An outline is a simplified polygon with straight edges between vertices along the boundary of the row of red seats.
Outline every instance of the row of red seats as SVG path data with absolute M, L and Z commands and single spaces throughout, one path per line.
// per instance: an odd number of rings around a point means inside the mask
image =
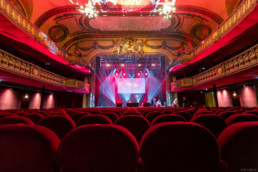
M 37 132 L 32 130 L 42 130 L 49 133 L 42 136 L 45 138 L 51 136 L 50 140 L 56 140 L 54 145 L 51 146 L 51 150 L 55 149 L 51 156 L 57 155 L 57 163 L 51 161 L 42 160 L 46 166 L 41 170 L 46 171 L 52 170 L 69 171 L 136 171 L 177 171 L 237 171 L 256 170 L 257 154 L 257 122 L 240 123 L 231 125 L 224 130 L 217 140 L 206 128 L 194 123 L 182 122 L 154 124 L 155 120 L 164 118 L 161 122 L 179 119 L 174 121 L 187 121 L 183 114 L 194 116 L 187 120 L 191 120 L 210 117 L 218 119 L 223 119 L 219 114 L 231 112 L 231 115 L 225 115 L 226 119 L 237 113 L 250 113 L 256 114 L 256 109 L 225 109 L 212 109 L 208 111 L 207 109 L 170 109 L 158 108 L 163 112 L 154 118 L 146 118 L 152 114 L 158 114 L 158 112 L 152 113 L 155 109 L 123 109 L 119 110 L 115 109 L 94 109 L 92 112 L 87 109 L 74 109 L 69 110 L 57 109 L 48 110 L 38 122 L 44 126 L 42 121 L 46 121 L 50 120 L 51 125 L 47 126 L 57 133 L 63 139 L 59 147 L 59 140 L 52 132 L 37 125 L 33 125 L 31 120 L 28 125 L 18 125 L 12 126 L 4 125 L 0 127 L 5 131 L 0 133 L 0 141 L 9 141 L 0 143 L 0 152 L 5 151 L 0 159 L 4 159 L 5 164 L 0 164 L 0 171 L 19 171 L 18 166 L 23 171 L 30 171 L 22 169 L 28 167 L 25 162 L 19 162 L 23 164 L 21 168 L 18 162 L 23 158 L 30 159 L 35 155 L 30 152 L 28 153 L 23 149 L 27 146 L 34 148 L 29 142 L 38 144 L 38 141 L 21 141 L 18 136 L 25 130 L 31 130 L 34 138 Z M 77 123 L 82 120 L 98 117 L 107 120 L 109 125 L 86 125 L 73 129 L 76 125 L 71 119 L 75 120 L 75 116 L 79 116 Z M 65 125 L 62 126 L 59 119 L 64 119 L 73 123 L 72 128 L 66 131 Z M 34 113 L 25 113 L 17 110 L 15 115 L 10 119 L 22 119 L 17 115 L 28 116 Z M 6 113 L 1 112 L 0 121 L 10 118 L 10 112 Z M 36 167 L 31 167 L 32 171 L 39 171 L 40 165 Z M 17 132 L 12 139 L 8 133 Z M 10 142 L 10 146 L 21 146 L 17 148 L 8 147 L 7 143 Z M 145 122 L 146 126 L 142 123 L 137 124 L 136 120 Z M 119 111 L 114 115 L 107 115 L 114 111 Z M 152 127 L 148 129 L 150 125 L 148 120 L 152 120 Z M 9 164 L 15 164 L 18 163 L 17 168 Z M 13 161 L 7 158 L 15 156 Z M 221 159 L 219 155 L 218 145 L 221 153 Z M 172 115 L 164 115 L 165 111 L 166 114 L 175 113 Z M 211 120 L 213 125 L 215 129 L 214 120 Z M 122 155 L 127 155 L 124 160 Z M 103 115 L 97 115 L 100 111 Z M 137 136 L 141 128 L 142 132 Z M 118 125 L 111 125 L 113 122 Z M 140 142 L 140 149 L 137 147 Z M 130 148 L 123 145 L 130 145 Z M 27 139 L 29 134 L 25 134 Z M 118 126 L 119 125 L 124 126 L 125 128 Z M 20 154 L 19 151 L 25 151 Z M 20 129 L 23 127 L 27 129 Z
M 26 124 L 0 125 L 0 171 L 7 172 L 52 172 L 56 171 L 69 172 L 85 172 L 83 171 L 98 172 L 108 171 L 117 172 L 166 172 L 170 171 L 187 172 L 226 172 L 257 171 L 258 167 L 258 122 L 243 122 L 231 125 L 224 130 L 217 140 L 207 129 L 197 124 L 189 122 L 166 122 L 154 126 L 147 130 L 142 139 L 139 146 L 134 136 L 122 126 L 101 124 L 97 125 L 86 125 L 78 127 L 69 132 L 61 141 L 52 131 L 44 127 L 37 125 Z
M 237 114 L 237 112 L 231 111 L 220 112 L 217 116 L 215 112 L 209 111 L 204 109 L 200 109 L 195 112 L 190 113 L 188 108 L 188 111 L 175 111 L 171 114 L 167 114 L 163 112 L 152 112 L 146 111 L 142 113 L 134 111 L 130 110 L 123 113 L 120 118 L 116 113 L 106 111 L 99 114 L 92 115 L 92 114 L 88 112 L 78 111 L 73 111 L 68 115 L 66 111 L 58 112 L 52 112 L 52 115 L 45 116 L 39 113 L 27 113 L 17 112 L 17 114 L 24 116 L 20 117 L 12 113 L 4 113 L 0 114 L 0 124 L 7 124 L 22 123 L 31 124 L 35 123 L 46 127 L 50 129 L 56 133 L 59 137 L 61 139 L 70 131 L 77 126 L 88 124 L 116 124 L 124 127 L 128 129 L 136 138 L 139 143 L 142 137 L 142 136 L 149 127 L 162 122 L 189 121 L 197 123 L 207 128 L 217 137 L 227 126 L 237 122 L 250 121 L 258 121 L 258 116 L 250 113 L 245 112 L 241 114 Z

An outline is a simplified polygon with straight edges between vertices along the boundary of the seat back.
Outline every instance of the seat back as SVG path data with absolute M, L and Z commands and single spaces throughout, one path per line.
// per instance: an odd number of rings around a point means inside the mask
M 80 113 L 74 113 L 71 117 L 75 123 L 79 121 L 78 120 L 82 117 L 87 115 L 91 115 L 91 114 L 86 112 L 82 112 Z
M 201 126 L 197 124 L 188 122 L 168 122 L 154 125 L 145 133 L 142 139 L 140 146 L 140 155 L 142 159 L 145 171 L 150 172 L 166 172 L 170 171 L 191 172 L 218 172 L 220 164 L 219 161 L 219 153 L 217 144 L 216 139 L 208 130 Z
M 210 131 L 217 137 L 218 137 L 221 132 L 227 127 L 226 122 L 220 117 L 216 115 L 206 114 L 201 115 L 201 114 L 196 116 L 191 119 L 191 122 L 194 122 L 201 125 L 205 127 Z
M 239 122 L 243 122 L 254 121 L 258 121 L 258 116 L 257 116 L 253 114 L 235 114 L 233 115 L 232 115 L 226 119 L 226 120 L 227 125 L 229 125 Z
M 7 124 L 34 124 L 33 121 L 28 118 L 19 116 L 5 116 L 7 117 L 0 118 L 0 125 Z
M 173 115 L 161 115 L 157 117 L 153 120 L 151 125 L 154 125 L 159 123 L 168 122 L 178 122 L 178 121 L 182 122 L 186 121 L 182 116 L 175 114 L 171 114 Z
M 112 123 L 116 123 L 114 122 L 120 117 L 118 115 L 112 112 L 103 112 L 105 113 L 100 113 L 100 114 L 105 116 L 109 118 L 112 122 Z
M 153 120 L 157 117 L 161 115 L 163 115 L 163 113 L 161 112 L 149 112 L 145 117 L 149 122 L 151 124 Z
M 57 157 L 57 162 L 61 172 L 82 172 L 84 171 L 97 172 L 111 171 L 114 172 L 136 172 L 138 157 L 138 147 L 137 142 L 130 132 L 124 128 L 119 126 L 111 125 L 107 125 L 102 124 L 98 125 L 86 125 L 78 127 L 71 132 L 65 137 L 60 145 Z
M 181 111 L 177 112 L 173 112 L 173 114 L 176 114 L 182 116 L 186 121 L 190 121 L 191 117 L 192 119 L 192 114 L 189 112 L 184 111 Z
M 77 126 L 85 125 L 90 124 L 112 124 L 112 121 L 107 117 L 103 115 L 86 115 L 88 116 L 84 116 L 79 119 L 77 123 Z
M 16 125 L 1 125 L 0 128 L 0 171 L 3 172 L 51 172 L 55 170 L 55 157 L 60 141 L 58 137 L 51 131 L 47 128 L 35 125 Z
M 135 137 L 139 144 L 144 133 L 149 129 L 150 125 L 148 121 L 148 120 L 143 117 L 139 115 L 129 115 L 127 116 L 123 116 L 118 119 L 115 123 L 117 125 L 123 126 L 124 127 L 130 131 Z
M 54 115 L 52 116 L 48 116 L 38 122 L 38 124 L 45 127 L 50 129 L 51 130 L 61 139 L 70 131 L 75 127 L 75 124 L 73 120 L 68 117 L 67 117 L 63 115 Z
M 23 115 L 23 116 L 27 118 L 28 118 L 34 122 L 36 124 L 42 119 L 45 117 L 45 116 L 39 113 L 31 113 Z
M 223 111 L 219 113 L 218 112 L 218 116 L 219 116 L 223 118 L 225 120 L 229 117 L 234 114 L 238 114 L 236 112 L 228 111 Z
M 227 162 L 228 168 L 228 172 L 232 172 L 251 171 L 257 171 L 258 167 L 258 133 L 258 122 L 240 122 L 231 125 L 226 128 L 220 135 L 218 139 L 218 143 L 221 153 L 221 158 L 225 161 Z

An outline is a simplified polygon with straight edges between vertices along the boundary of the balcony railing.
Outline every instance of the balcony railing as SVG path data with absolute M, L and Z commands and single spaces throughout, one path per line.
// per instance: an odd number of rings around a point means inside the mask
M 243 20 L 250 11 L 252 11 L 258 1 L 258 0 L 244 0 L 234 12 L 222 23 L 220 25 L 217 29 L 213 32 L 200 44 L 193 50 L 188 54 L 183 55 L 176 58 L 172 61 L 170 67 L 173 67 L 179 64 L 183 64 L 182 63 L 191 61 L 193 59 L 202 52 L 213 45 L 216 42 L 224 36 L 242 20 Z
M 23 31 L 26 33 L 35 40 L 41 44 L 45 45 L 49 50 L 55 54 L 60 56 L 66 61 L 70 62 L 70 57 L 67 51 L 65 50 L 53 41 L 48 37 L 27 18 L 18 10 L 15 7 L 10 0 L 0 0 L 0 12 L 1 12 L 10 20 Z M 84 65 L 88 64 L 83 60 L 78 57 L 73 57 L 73 59 L 76 58 L 80 59 L 78 64 L 76 65 Z
M 5 70 L 5 71 L 29 78 L 33 79 L 46 83 L 50 84 L 67 88 L 72 88 L 81 90 L 85 91 L 89 91 L 89 84 L 81 81 L 67 78 L 61 76 L 52 72 L 46 70 L 40 67 L 28 62 L 13 55 L 2 50 L 0 50 L 0 69 Z M 71 80 L 76 83 L 71 86 L 70 82 Z
M 174 90 L 187 87 L 191 87 L 202 84 L 208 83 L 212 81 L 232 75 L 246 70 L 253 67 L 258 66 L 258 44 L 256 44 L 256 45 L 240 54 L 228 60 L 209 69 L 208 70 L 201 73 L 192 77 L 193 78 L 184 78 L 171 83 L 171 87 L 173 91 Z

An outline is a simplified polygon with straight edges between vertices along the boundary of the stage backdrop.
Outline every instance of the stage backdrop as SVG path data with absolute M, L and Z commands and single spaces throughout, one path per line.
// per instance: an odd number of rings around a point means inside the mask
M 96 88 L 98 93 L 98 106 L 102 107 L 111 106 L 116 106 L 116 103 L 122 103 L 125 107 L 127 102 L 134 103 L 139 103 L 141 106 L 143 103 L 153 99 L 153 98 L 160 99 L 163 105 L 165 99 L 163 95 L 163 89 L 165 81 L 165 77 L 164 72 L 159 69 L 151 70 L 147 70 L 147 76 L 144 75 L 146 71 L 142 70 L 141 72 L 141 76 L 137 76 L 137 70 L 126 70 L 120 71 L 115 69 L 111 70 L 104 69 L 106 70 L 101 70 L 97 72 L 96 78 L 97 80 L 96 84 Z M 123 73 L 126 73 L 124 77 Z M 118 72 L 118 75 L 115 74 Z

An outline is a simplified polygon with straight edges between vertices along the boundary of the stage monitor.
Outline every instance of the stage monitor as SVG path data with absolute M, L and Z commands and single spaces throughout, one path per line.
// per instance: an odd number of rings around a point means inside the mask
M 136 94 L 140 93 L 144 94 L 145 92 L 145 78 L 117 78 L 118 94 Z
M 140 105 L 137 103 L 127 103 L 126 106 L 129 107 L 138 107 Z

